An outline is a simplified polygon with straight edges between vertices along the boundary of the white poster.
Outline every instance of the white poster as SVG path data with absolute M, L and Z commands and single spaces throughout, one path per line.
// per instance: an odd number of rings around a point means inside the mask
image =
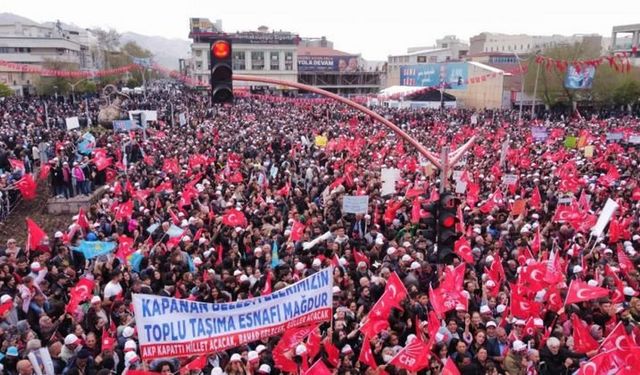
M 180 113 L 179 116 L 179 122 L 181 126 L 185 126 L 187 123 L 187 121 L 185 113 Z
M 65 119 L 66 125 L 66 127 L 68 131 L 71 130 L 76 129 L 80 127 L 78 117 L 70 117 Z
M 144 111 L 143 111 L 145 115 L 145 120 L 146 122 L 153 121 L 157 121 L 157 111 L 153 110 L 146 110 Z
M 141 356 L 145 359 L 191 356 L 218 352 L 262 339 L 278 335 L 291 328 L 328 321 L 332 320 L 333 296 L 333 282 L 332 267 L 321 270 L 296 283 L 267 295 L 228 303 L 208 303 L 144 294 L 133 294 L 132 300 Z
M 364 195 L 362 196 L 344 196 L 342 208 L 343 214 L 349 213 L 358 214 L 366 214 L 368 211 L 369 195 Z
M 384 196 L 396 193 L 396 182 L 398 181 L 400 174 L 400 170 L 395 168 L 383 168 L 381 171 L 382 187 L 381 192 L 382 196 Z
M 595 225 L 592 229 L 592 235 L 599 237 L 603 234 L 604 229 L 619 206 L 616 202 L 609 198 L 606 203 Z
M 518 176 L 513 174 L 505 174 L 502 179 L 503 185 L 512 185 L 516 183 L 518 179 Z

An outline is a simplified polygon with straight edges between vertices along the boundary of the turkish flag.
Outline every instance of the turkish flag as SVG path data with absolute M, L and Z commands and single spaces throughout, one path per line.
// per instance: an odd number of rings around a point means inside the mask
M 280 341 L 278 345 L 282 344 L 285 349 L 288 350 L 295 348 L 299 343 L 302 343 L 307 336 L 318 327 L 318 324 L 313 324 L 291 328 L 286 330 L 282 336 Z
M 429 345 L 421 340 L 415 339 L 396 354 L 391 360 L 389 364 L 399 368 L 406 369 L 407 371 L 418 372 L 425 368 L 429 365 L 430 353 L 431 353 Z
M 533 238 L 533 240 L 531 244 L 531 250 L 534 256 L 538 257 L 537 256 L 541 248 L 541 242 L 540 227 L 538 226 Z
M 602 352 L 613 350 L 628 350 L 636 346 L 631 337 L 628 335 L 622 322 L 619 322 L 615 327 L 608 335 L 602 343 L 599 350 Z
M 524 319 L 531 317 L 536 318 L 540 316 L 540 306 L 536 302 L 529 300 L 523 295 L 525 293 L 519 293 L 516 288 L 512 288 L 511 299 L 511 313 L 516 317 Z
M 473 265 L 475 262 L 470 245 L 468 241 L 465 237 L 462 237 L 456 241 L 454 245 L 454 253 L 464 260 L 466 262 Z
M 135 252 L 135 250 L 133 247 L 133 239 L 128 237 L 125 235 L 120 235 L 118 239 L 118 248 L 116 253 L 116 257 L 124 261 L 126 261 L 129 256 Z
M 626 254 L 619 246 L 617 249 L 617 255 L 619 263 L 620 269 L 626 274 L 634 269 L 634 265 L 633 263 Z
M 291 185 L 290 182 L 287 182 L 282 188 L 276 191 L 277 194 L 284 197 L 288 197 L 290 194 Z
M 372 337 L 376 335 L 380 332 L 389 328 L 389 323 L 386 317 L 384 318 L 377 318 L 375 313 L 373 313 L 373 308 L 365 322 L 359 329 L 362 334 L 366 337 Z
M 14 159 L 9 159 L 9 162 L 12 168 L 12 169 L 17 170 L 25 171 L 24 162 L 20 160 Z
M 444 367 L 443 367 L 441 375 L 460 375 L 459 369 L 457 367 L 455 363 L 451 358 L 452 357 L 448 357 Z
M 636 187 L 632 192 L 632 199 L 635 201 L 640 201 L 640 187 Z
M 237 171 L 229 177 L 228 176 L 227 181 L 234 184 L 238 184 L 242 183 L 244 178 L 243 177 L 242 173 L 239 171 Z
M 358 251 L 354 248 L 352 251 L 355 263 L 356 263 L 356 265 L 361 262 L 363 262 L 367 264 L 368 267 L 370 265 L 370 261 L 368 257 L 363 254 L 363 253 Z
M 177 174 L 180 172 L 180 168 L 178 160 L 176 158 L 173 158 L 169 159 L 165 159 L 163 163 L 162 171 L 168 174 Z
M 309 357 L 311 359 L 315 358 L 320 351 L 322 338 L 320 334 L 318 329 L 314 329 L 308 336 L 306 346 Z
M 42 180 L 47 180 L 51 169 L 51 166 L 48 164 L 44 164 L 43 166 L 42 164 L 39 174 L 39 179 Z
M 26 218 L 27 230 L 27 250 L 36 249 L 47 236 L 45 232 L 32 220 L 30 218 Z
M 90 225 L 87 218 L 85 213 L 84 212 L 83 208 L 79 208 L 78 217 L 78 218 L 75 223 L 85 230 L 89 229 Z
M 324 344 L 324 348 L 327 355 L 327 359 L 332 366 L 335 367 L 339 367 L 340 359 L 340 352 L 337 347 L 333 344 L 330 338 L 326 338 Z
M 247 220 L 243 212 L 236 209 L 230 209 L 225 212 L 222 219 L 223 224 L 233 227 L 246 227 L 248 224 Z
M 572 335 L 574 342 L 574 346 L 573 351 L 580 353 L 586 353 L 590 351 L 598 349 L 598 342 L 592 337 L 588 328 L 587 324 L 578 317 L 576 313 L 571 316 L 571 321 L 573 329 L 573 333 Z
M 267 295 L 271 293 L 272 293 L 272 273 L 270 272 L 268 272 L 266 276 L 265 283 L 265 284 L 262 290 L 261 291 L 261 295 Z
M 103 156 L 96 156 L 93 160 L 94 164 L 95 164 L 98 171 L 101 171 L 112 165 L 113 160 L 111 157 L 107 158 Z
M 387 281 L 384 294 L 388 294 L 391 300 L 393 300 L 396 305 L 399 306 L 401 301 L 405 299 L 408 293 L 407 289 L 395 271 L 390 275 Z
M 362 347 L 359 354 L 358 361 L 372 368 L 373 369 L 377 369 L 377 364 L 374 357 L 372 352 L 370 343 L 368 339 L 369 338 L 365 338 L 362 344 Z
M 325 365 L 322 359 L 318 359 L 312 366 L 308 368 L 309 369 L 302 374 L 304 375 L 331 375 L 333 374 L 331 370 Z
M 116 205 L 114 209 L 115 219 L 118 220 L 123 220 L 127 218 L 132 217 L 131 216 L 133 212 L 133 202 L 132 200 L 128 200 L 128 201 L 121 204 Z
M 6 312 L 13 308 L 14 304 L 13 305 L 13 300 L 8 300 L 8 301 L 0 305 L 0 316 L 3 316 L 5 313 Z
M 418 187 L 414 186 L 406 192 L 405 197 L 405 199 L 409 199 L 421 196 L 421 195 L 425 194 L 425 189 L 422 187 Z
M 391 224 L 395 218 L 396 214 L 399 209 L 403 204 L 402 200 L 401 202 L 396 200 L 389 203 L 384 213 L 383 218 L 386 224 Z
M 609 290 L 605 288 L 599 287 L 592 287 L 587 284 L 587 282 L 576 280 L 572 280 L 569 286 L 565 303 L 567 305 L 574 303 L 596 299 L 609 296 Z
M 190 372 L 192 370 L 202 370 L 207 364 L 207 355 L 200 355 L 180 369 L 180 373 L 182 374 L 186 374 Z
M 75 312 L 79 304 L 84 301 L 88 299 L 93 294 L 93 290 L 95 285 L 94 281 L 87 278 L 83 278 L 78 281 L 75 287 L 71 289 L 70 294 L 70 299 L 65 311 L 71 314 Z
M 538 186 L 536 185 L 533 190 L 532 193 L 529 203 L 532 208 L 539 209 L 541 208 L 541 197 Z
M 286 350 L 285 351 L 279 343 L 273 350 L 273 359 L 275 367 L 285 372 L 296 373 L 298 372 L 298 365 L 285 354 Z
M 301 222 L 296 220 L 293 223 L 291 230 L 291 234 L 290 237 L 292 241 L 298 241 L 302 239 L 305 228 L 305 224 Z
M 36 192 L 37 186 L 33 178 L 32 174 L 25 174 L 20 180 L 16 182 L 16 186 L 17 186 L 22 196 L 26 200 L 33 200 L 36 196 Z
M 161 375 L 161 373 L 148 371 L 142 370 L 137 370 L 127 369 L 126 375 Z
M 498 189 L 489 197 L 487 201 L 480 206 L 480 211 L 483 213 L 487 214 L 493 210 L 495 208 L 503 204 L 503 196 L 502 192 Z

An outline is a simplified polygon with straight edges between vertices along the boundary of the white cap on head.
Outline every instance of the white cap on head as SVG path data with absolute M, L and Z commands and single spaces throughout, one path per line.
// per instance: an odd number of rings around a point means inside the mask
M 255 350 L 259 355 L 262 351 L 266 350 L 266 346 L 262 345 L 258 345 Z
M 259 354 L 255 351 L 249 351 L 247 355 L 247 358 L 249 362 L 259 361 Z
M 321 260 L 319 258 L 315 258 L 312 263 L 312 266 L 315 267 L 320 267 L 321 265 Z
M 412 270 L 416 270 L 421 268 L 421 266 L 419 262 L 414 261 L 414 262 L 411 263 L 410 269 Z
M 523 342 L 519 340 L 515 340 L 513 343 L 513 349 L 515 352 L 519 352 L 524 350 L 527 349 L 527 345 L 523 343 Z
M 131 365 L 129 364 L 134 363 L 138 361 L 139 359 L 138 355 L 133 351 L 132 351 L 125 353 L 125 363 Z
M 267 364 L 263 364 L 259 367 L 258 371 L 259 373 L 266 374 L 270 374 L 271 369 L 269 365 Z
M 128 326 L 124 328 L 122 333 L 123 337 L 128 338 L 133 336 L 134 332 L 134 328 Z
M 295 349 L 295 355 L 301 355 L 307 352 L 307 349 L 305 345 L 301 343 L 302 344 L 297 345 Z
M 214 367 L 211 371 L 210 375 L 222 375 L 224 374 L 223 370 L 219 367 Z
M 575 265 L 573 268 L 573 273 L 578 273 L 583 271 L 582 267 L 579 265 Z
M 0 304 L 3 304 L 13 299 L 12 298 L 10 295 L 5 294 L 0 297 Z
M 230 362 L 235 362 L 242 361 L 240 354 L 236 353 L 234 353 L 230 358 Z
M 80 340 L 75 334 L 69 334 L 65 337 L 64 342 L 64 344 L 67 345 L 77 344 L 81 341 Z
M 396 248 L 394 247 L 389 247 L 387 250 L 387 255 L 392 255 L 396 253 Z
M 486 323 L 486 327 L 492 327 L 496 328 L 497 326 L 495 322 L 494 321 L 490 321 Z
M 627 286 L 623 288 L 623 294 L 626 296 L 636 296 L 637 294 L 637 292 L 631 287 Z
M 125 342 L 124 348 L 124 352 L 131 351 L 129 350 L 135 351 L 137 350 L 137 346 L 135 341 L 130 339 Z
M 479 312 L 482 314 L 489 313 L 491 312 L 491 309 L 486 305 L 482 305 L 480 308 Z
M 411 262 L 412 260 L 411 256 L 407 254 L 404 254 L 401 259 L 401 261 L 406 262 Z

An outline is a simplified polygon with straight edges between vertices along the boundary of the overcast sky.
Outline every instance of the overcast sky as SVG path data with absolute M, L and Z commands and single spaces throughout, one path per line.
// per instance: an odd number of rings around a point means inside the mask
M 448 34 L 453 34 L 468 42 L 469 37 L 484 31 L 514 34 L 521 33 L 544 35 L 555 34 L 597 33 L 610 37 L 612 25 L 640 23 L 640 1 L 628 0 L 617 2 L 558 0 L 515 1 L 495 0 L 473 1 L 406 1 L 314 0 L 259 1 L 253 0 L 182 0 L 176 1 L 158 0 L 154 1 L 140 0 L 75 1 L 67 0 L 0 0 L 0 12 L 11 12 L 41 22 L 59 20 L 83 27 L 114 27 L 120 32 L 129 31 L 149 35 L 188 39 L 190 17 L 222 19 L 224 31 L 254 30 L 261 25 L 297 33 L 304 38 L 325 36 L 334 42 L 334 48 L 352 53 L 361 53 L 365 59 L 386 60 L 387 55 L 404 52 L 409 46 L 432 46 L 436 39 Z

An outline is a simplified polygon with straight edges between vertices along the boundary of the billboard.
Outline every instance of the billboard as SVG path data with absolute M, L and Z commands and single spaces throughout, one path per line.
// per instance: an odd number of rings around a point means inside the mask
M 437 87 L 444 85 L 446 88 L 454 90 L 467 88 L 468 72 L 468 65 L 464 62 L 455 62 L 451 63 L 435 63 L 406 66 L 402 66 L 400 70 L 400 84 L 404 86 L 433 87 Z
M 569 64 L 565 78 L 564 83 L 565 88 L 570 89 L 590 89 L 592 85 L 595 74 L 595 67 L 591 66 L 582 67 L 578 73 L 574 66 L 570 65 Z
M 300 56 L 299 54 L 297 63 L 298 71 L 320 71 L 343 72 L 354 72 L 358 70 L 358 56 L 353 55 L 339 56 Z

